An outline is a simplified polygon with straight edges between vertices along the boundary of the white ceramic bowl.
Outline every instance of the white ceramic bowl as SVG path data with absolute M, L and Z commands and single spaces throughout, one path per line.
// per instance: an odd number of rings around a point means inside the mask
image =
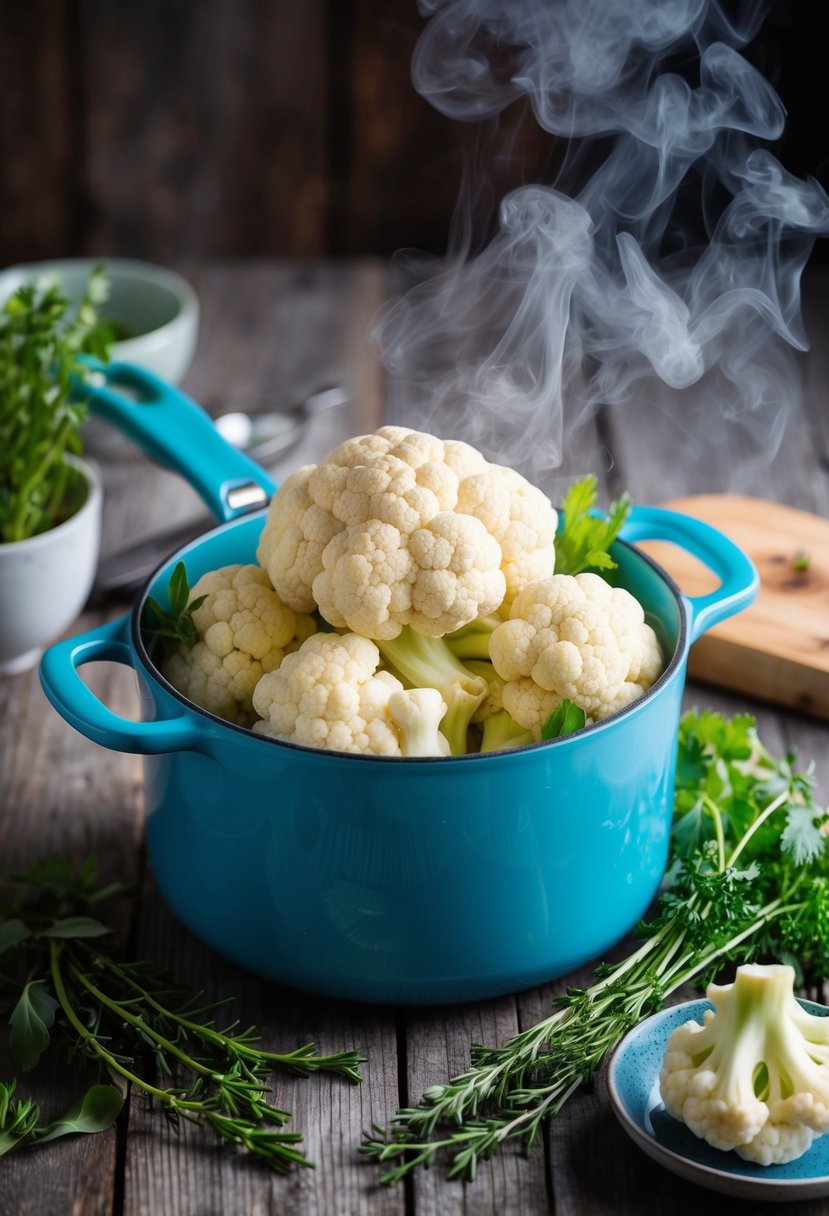
M 103 319 L 119 323 L 131 336 L 113 344 L 112 361 L 125 361 L 137 364 L 173 383 L 180 383 L 191 364 L 198 334 L 199 304 L 194 290 L 182 276 L 168 269 L 133 259 L 103 258 L 63 259 L 16 265 L 0 273 L 0 303 L 31 277 L 49 276 L 56 280 L 72 304 L 80 302 L 90 273 L 96 265 L 104 264 L 110 284 L 110 297 L 100 310 Z
M 69 519 L 48 531 L 18 542 L 0 543 L 0 674 L 14 674 L 27 670 L 36 664 L 44 647 L 64 631 L 78 616 L 90 592 L 98 561 L 103 496 L 100 477 L 92 465 L 67 456 L 86 478 L 87 494 L 83 505 Z

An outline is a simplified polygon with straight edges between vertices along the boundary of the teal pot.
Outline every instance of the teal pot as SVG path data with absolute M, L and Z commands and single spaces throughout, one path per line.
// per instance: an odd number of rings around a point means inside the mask
M 52 647 L 42 660 L 42 683 L 55 708 L 82 733 L 108 748 L 144 754 L 148 847 L 155 878 L 167 901 L 190 930 L 223 955 L 272 980 L 331 996 L 394 1003 L 437 1003 L 493 996 L 530 986 L 573 969 L 609 949 L 646 911 L 664 872 L 671 820 L 677 729 L 689 647 L 705 630 L 749 604 L 756 594 L 757 574 L 748 558 L 720 533 L 701 522 L 657 508 L 636 507 L 613 554 L 619 565 L 612 577 L 642 601 L 670 659 L 663 675 L 644 697 L 610 719 L 567 737 L 510 752 L 439 759 L 397 759 L 325 752 L 283 743 L 231 725 L 188 702 L 159 674 L 141 638 L 140 621 L 147 595 L 163 601 L 175 562 L 185 561 L 191 582 L 217 566 L 254 561 L 265 512 L 243 514 L 245 502 L 266 499 L 274 489 L 261 469 L 222 443 L 203 412 L 176 391 L 123 365 L 109 370 L 110 385 L 97 391 L 94 408 L 131 433 L 147 450 L 183 472 L 226 523 L 172 555 L 150 580 L 129 616 Z M 99 702 L 77 674 L 81 664 L 102 659 L 134 667 L 141 692 L 142 722 L 127 721 Z M 690 599 L 633 543 L 646 538 L 673 542 L 703 561 L 722 580 L 717 592 Z M 125 378 L 145 399 L 130 402 L 113 388 Z

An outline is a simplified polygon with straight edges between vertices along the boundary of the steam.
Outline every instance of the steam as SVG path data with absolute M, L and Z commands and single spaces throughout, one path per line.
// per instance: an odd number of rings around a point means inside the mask
M 407 384 L 420 417 L 536 474 L 560 464 L 567 436 L 596 406 L 619 406 L 657 376 L 672 391 L 702 383 L 721 416 L 743 429 L 746 442 L 767 461 L 777 449 L 798 388 L 787 348 L 807 349 L 799 313 L 800 277 L 816 236 L 829 232 L 829 199 L 817 182 L 793 178 L 762 144 L 780 137 L 785 116 L 781 100 L 738 50 L 755 35 L 765 15 L 764 4 L 748 0 L 734 18 L 711 0 L 420 0 L 423 13 L 432 15 L 412 59 L 414 86 L 440 111 L 463 122 L 494 118 L 519 97 L 527 97 L 539 124 L 553 135 L 575 142 L 556 185 L 523 186 L 502 200 L 497 232 L 477 256 L 472 256 L 468 201 L 458 207 L 453 259 L 385 308 L 375 334 L 390 374 Z M 684 217 L 694 215 L 701 242 L 693 243 Z M 686 75 L 669 68 L 681 60 Z

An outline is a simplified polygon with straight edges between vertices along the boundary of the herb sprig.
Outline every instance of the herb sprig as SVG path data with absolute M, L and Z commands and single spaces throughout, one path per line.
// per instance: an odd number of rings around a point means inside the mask
M 10 1010 L 12 1053 L 23 1069 L 31 1068 L 53 1044 L 90 1062 L 125 1090 L 130 1085 L 160 1104 L 168 1121 L 177 1128 L 184 1121 L 210 1128 L 222 1141 L 244 1148 L 277 1171 L 310 1163 L 300 1149 L 300 1133 L 280 1130 L 292 1116 L 269 1101 L 271 1072 L 279 1068 L 306 1077 L 316 1072 L 331 1072 L 356 1083 L 361 1080 L 358 1068 L 365 1058 L 351 1050 L 320 1056 L 312 1043 L 286 1053 L 265 1050 L 254 1027 L 242 1029 L 235 1022 L 219 1027 L 215 1016 L 228 1002 L 205 1004 L 201 994 L 188 995 L 147 964 L 121 962 L 99 942 L 111 931 L 91 913 L 103 899 L 120 892 L 117 886 L 97 889 L 93 860 L 74 869 L 64 858 L 38 864 L 26 874 L 11 878 L 17 896 L 0 924 L 0 953 L 4 953 L 0 1006 Z M 114 1085 L 95 1085 L 61 1120 L 41 1127 L 39 1111 L 33 1102 L 14 1097 L 15 1081 L 0 1088 L 0 1154 L 74 1131 L 100 1131 L 116 1118 L 123 1097 Z M 143 1061 L 152 1060 L 155 1077 L 144 1076 Z
M 206 594 L 190 600 L 191 590 L 184 562 L 178 561 L 167 584 L 171 610 L 167 610 L 153 597 L 147 597 L 142 624 L 142 628 L 152 654 L 168 640 L 182 643 L 191 648 L 196 644 L 198 637 L 192 617 L 194 612 L 205 602 Z
M 78 399 L 77 384 L 88 374 L 79 357 L 86 352 L 106 361 L 108 350 L 107 334 L 99 327 L 97 308 L 108 296 L 108 282 L 100 266 L 91 273 L 83 299 L 74 312 L 57 285 L 41 281 L 23 284 L 0 308 L 0 542 L 17 542 L 49 529 L 76 509 L 82 480 L 66 458 L 67 453 L 78 455 L 81 449 L 80 427 L 86 415 L 86 405 Z
M 640 927 L 641 946 L 621 962 L 597 968 L 595 982 L 586 989 L 572 988 L 556 1001 L 549 1016 L 496 1048 L 473 1044 L 471 1067 L 446 1083 L 428 1087 L 418 1104 L 398 1111 L 387 1129 L 376 1125 L 360 1150 L 368 1159 L 393 1166 L 381 1178 L 388 1185 L 447 1156 L 449 1177 L 474 1180 L 478 1164 L 512 1140 L 529 1152 L 542 1127 L 593 1074 L 628 1029 L 661 1006 L 667 996 L 691 980 L 702 986 L 728 963 L 766 958 L 798 963 L 813 982 L 829 976 L 829 861 L 824 843 L 828 820 L 814 802 L 812 771 L 795 772 L 793 755 L 775 759 L 759 740 L 752 717 L 725 718 L 710 712 L 685 714 L 680 727 L 671 863 L 655 919 Z
M 610 547 L 617 538 L 631 510 L 632 502 L 629 494 L 624 493 L 612 503 L 607 518 L 598 517 L 592 513 L 597 505 L 597 479 L 593 473 L 569 487 L 562 504 L 563 523 L 555 537 L 555 573 L 573 575 L 589 570 L 612 570 L 618 565 L 609 554 Z

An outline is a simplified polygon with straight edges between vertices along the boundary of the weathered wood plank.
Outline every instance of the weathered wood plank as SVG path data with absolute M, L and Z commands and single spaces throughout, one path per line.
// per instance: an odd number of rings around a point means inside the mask
M 135 882 L 140 864 L 141 817 L 139 799 L 139 775 L 135 758 L 108 752 L 79 736 L 47 703 L 35 671 L 17 677 L 0 679 L 0 859 L 4 876 L 47 856 L 65 853 L 77 862 L 93 852 L 99 858 L 102 880 Z M 16 1152 L 2 1159 L 1 1216 L 39 1216 L 43 1213 L 110 1213 L 116 1179 L 117 1131 L 113 1129 L 99 1135 L 66 1139 L 30 1152 Z M 43 1114 L 53 1118 L 69 1108 L 89 1083 L 82 1072 L 74 1073 L 56 1053 L 29 1078 L 11 1060 L 4 1035 L 0 1037 L 0 1078 L 18 1077 L 20 1096 L 31 1094 L 42 1101 Z M 97 665 L 87 669 L 89 685 L 119 713 L 132 714 L 136 701 L 131 675 L 123 668 Z M 121 928 L 125 927 L 123 908 L 107 918 Z M 92 626 L 98 618 L 87 615 L 77 622 L 78 630 Z
M 73 203 L 78 124 L 77 93 L 72 74 L 74 5 L 55 0 L 39 0 L 27 5 L 4 5 L 2 37 L 0 41 L 0 77 L 4 100 L 0 110 L 0 214 L 4 217 L 0 234 L 0 265 L 64 254 L 71 240 L 74 211 Z
M 250 0 L 230 5 L 213 0 L 195 7 L 186 0 L 112 6 L 103 0 L 85 0 L 82 6 L 85 90 L 88 101 L 85 124 L 86 184 L 90 214 L 85 237 L 89 253 L 118 251 L 168 261 L 188 254 L 237 255 L 265 254 L 308 255 L 324 252 L 326 189 L 325 183 L 326 113 L 325 4 L 320 0 L 306 0 L 301 4 L 263 4 Z
M 287 1178 L 275 1175 L 251 1159 L 223 1148 L 212 1134 L 184 1125 L 178 1135 L 166 1124 L 158 1110 L 132 1098 L 124 1193 L 124 1216 L 202 1216 L 205 1211 L 250 1213 L 283 1210 L 299 1216 L 369 1216 L 403 1216 L 403 1192 L 377 1191 L 376 1177 L 357 1160 L 356 1148 L 374 1110 L 398 1102 L 395 1011 L 353 1005 L 307 996 L 255 978 L 221 959 L 186 932 L 167 909 L 150 880 L 145 885 L 137 949 L 140 956 L 164 960 L 174 977 L 192 991 L 204 989 L 210 999 L 235 998 L 233 1014 L 260 1027 L 265 1047 L 275 1051 L 289 1050 L 313 1039 L 324 1052 L 354 1047 L 369 1057 L 360 1087 L 322 1074 L 303 1080 L 274 1076 L 274 1103 L 296 1114 L 286 1129 L 303 1132 L 303 1149 L 318 1168 L 294 1170 Z
M 415 1104 L 429 1085 L 443 1083 L 469 1066 L 471 1043 L 501 1043 L 518 1031 L 516 1001 L 511 997 L 460 1006 L 419 1010 L 408 1013 L 406 1038 L 408 1100 Z M 509 1150 L 480 1165 L 474 1184 L 448 1182 L 443 1161 L 434 1170 L 418 1172 L 412 1183 L 415 1208 L 419 1216 L 482 1216 L 486 1213 L 513 1211 L 533 1216 L 547 1211 L 548 1206 L 543 1159 L 526 1162 Z

